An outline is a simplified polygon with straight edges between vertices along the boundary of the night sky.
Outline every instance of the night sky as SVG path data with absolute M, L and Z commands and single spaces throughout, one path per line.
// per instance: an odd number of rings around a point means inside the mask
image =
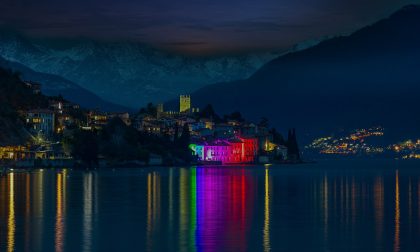
M 188 53 L 202 54 L 209 53 L 285 49 L 298 42 L 341 33 L 347 33 L 388 15 L 404 5 L 412 3 L 420 3 L 420 0 L 412 1 L 402 0 L 242 0 L 73 0 L 0 0 L 0 25 L 23 32 L 32 36 L 45 37 L 83 37 L 112 40 L 132 40 L 149 44 L 153 46 Z

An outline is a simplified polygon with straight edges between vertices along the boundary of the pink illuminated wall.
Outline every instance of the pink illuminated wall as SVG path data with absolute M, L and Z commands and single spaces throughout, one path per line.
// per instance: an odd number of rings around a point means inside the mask
M 258 142 L 256 138 L 241 138 L 240 141 L 224 141 L 220 140 L 216 141 L 212 144 L 204 145 L 198 145 L 196 146 L 203 149 L 203 154 L 198 157 L 204 161 L 219 161 L 225 164 L 249 163 L 254 162 L 257 154 Z

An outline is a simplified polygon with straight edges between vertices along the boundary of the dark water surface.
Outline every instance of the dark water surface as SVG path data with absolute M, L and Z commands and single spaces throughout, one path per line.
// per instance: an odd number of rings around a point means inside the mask
M 48 169 L 29 171 L 10 171 L 0 177 L 0 251 L 420 251 L 420 162 L 386 160 L 366 161 L 325 161 L 315 164 L 292 166 L 257 166 L 120 169 L 116 170 L 84 171 L 65 169 Z

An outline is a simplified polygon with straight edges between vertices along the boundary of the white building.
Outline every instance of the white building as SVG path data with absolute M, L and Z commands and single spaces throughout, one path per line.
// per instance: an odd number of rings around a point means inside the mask
M 44 109 L 39 109 L 35 110 L 31 110 L 27 112 L 26 119 L 26 123 L 30 126 L 32 131 L 37 134 L 41 134 L 45 136 L 50 136 L 54 133 L 55 125 L 55 116 L 53 111 Z

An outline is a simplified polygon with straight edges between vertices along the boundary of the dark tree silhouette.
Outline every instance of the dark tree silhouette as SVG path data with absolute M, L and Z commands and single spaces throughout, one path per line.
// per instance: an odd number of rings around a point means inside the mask
M 185 123 L 182 129 L 182 132 L 180 137 L 178 143 L 181 148 L 188 148 L 188 146 L 190 143 L 190 138 L 191 138 L 189 129 L 189 125 L 186 123 Z
M 199 114 L 199 116 L 202 118 L 208 118 L 214 120 L 216 122 L 220 122 L 221 120 L 221 119 L 216 113 L 214 110 L 212 105 L 210 104 L 208 104 L 204 109 L 203 108 Z
M 224 116 L 224 120 L 235 120 L 239 122 L 244 122 L 245 120 L 242 116 L 240 112 L 238 111 L 236 111 L 228 115 L 226 115 Z
M 296 133 L 295 129 L 292 129 L 288 131 L 288 138 L 287 142 L 288 154 L 288 159 L 292 161 L 299 161 L 301 160 L 300 153 L 297 141 Z
M 193 157 L 191 150 L 188 147 L 190 143 L 190 138 L 191 138 L 188 124 L 184 124 L 183 128 L 182 129 L 182 133 L 177 143 L 178 153 L 179 151 L 179 156 L 187 163 L 191 161 Z
M 269 121 L 266 117 L 262 117 L 259 123 L 258 124 L 259 127 L 263 127 L 268 128 L 269 124 Z
M 72 146 L 72 156 L 77 159 L 83 162 L 85 166 L 92 167 L 98 166 L 98 143 L 97 136 L 96 132 L 92 131 L 78 130 L 74 135 L 74 140 Z
M 273 138 L 273 142 L 276 144 L 282 145 L 286 145 L 286 142 L 283 136 L 278 132 L 277 131 L 275 128 L 273 128 L 270 130 L 270 134 L 272 134 Z
M 157 114 L 157 107 L 152 103 L 148 103 L 146 107 L 145 108 L 141 108 L 139 112 L 139 114 L 144 115 L 156 116 Z

